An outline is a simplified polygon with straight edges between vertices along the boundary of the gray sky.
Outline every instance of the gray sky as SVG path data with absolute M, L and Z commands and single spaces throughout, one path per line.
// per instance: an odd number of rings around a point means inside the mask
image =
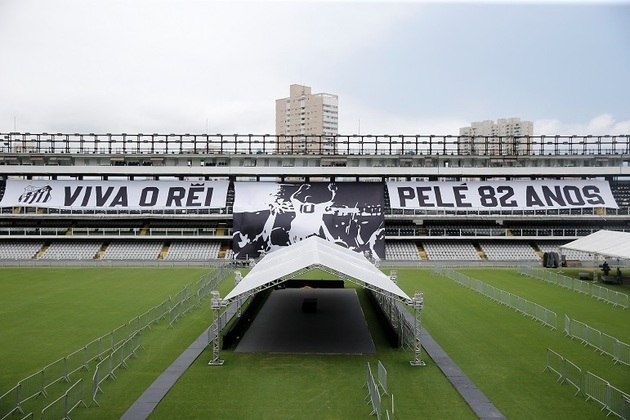
M 459 128 L 475 121 L 515 116 L 534 121 L 536 134 L 630 134 L 630 2 L 467 2 L 315 1 L 311 2 L 151 0 L 0 0 L 0 132 L 17 130 L 22 132 L 167 133 L 274 134 L 275 99 L 288 96 L 290 83 L 308 84 L 314 91 L 339 94 L 339 134 L 445 134 L 457 134 Z

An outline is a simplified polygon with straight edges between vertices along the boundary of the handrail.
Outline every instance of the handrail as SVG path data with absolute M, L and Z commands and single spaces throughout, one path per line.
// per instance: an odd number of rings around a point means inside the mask
M 282 154 L 297 155 L 309 154 L 338 156 L 353 155 L 429 156 L 434 155 L 479 156 L 567 156 L 592 155 L 621 155 L 630 153 L 630 134 L 614 135 L 548 135 L 526 136 L 465 136 L 443 135 L 341 135 L 329 136 L 229 134 L 138 134 L 56 133 L 31 133 L 9 132 L 0 134 L 0 153 L 35 153 L 127 155 L 132 154 L 171 155 L 177 154 L 264 155 Z M 305 143 L 311 144 L 308 148 L 303 147 Z
M 602 215 L 596 214 L 593 208 L 553 209 L 521 210 L 451 210 L 429 209 L 393 209 L 386 207 L 383 212 L 387 217 L 406 216 L 489 216 L 495 217 L 508 216 L 546 216 L 573 217 L 590 216 L 604 218 L 612 216 L 630 216 L 630 207 L 621 207 L 617 209 L 606 209 L 606 213 Z M 227 217 L 233 215 L 233 207 L 229 206 L 221 209 L 179 209 L 127 210 L 115 209 L 99 210 L 39 208 L 32 208 L 22 207 L 18 208 L 8 207 L 0 207 L 0 212 L 4 217 L 13 215 L 17 217 L 30 216 L 39 217 L 47 215 L 82 215 L 98 217 L 108 217 L 113 215 L 176 216 L 214 215 L 218 217 Z

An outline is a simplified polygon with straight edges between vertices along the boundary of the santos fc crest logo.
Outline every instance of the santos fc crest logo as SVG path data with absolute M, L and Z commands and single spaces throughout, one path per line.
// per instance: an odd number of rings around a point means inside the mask
M 48 202 L 51 198 L 52 186 L 48 185 L 41 187 L 37 187 L 29 185 L 24 189 L 24 193 L 19 197 L 18 201 L 19 203 L 28 204 L 40 203 L 40 204 Z

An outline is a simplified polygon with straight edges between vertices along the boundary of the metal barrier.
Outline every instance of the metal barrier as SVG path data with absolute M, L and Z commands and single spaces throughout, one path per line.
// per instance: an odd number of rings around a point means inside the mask
M 602 405 L 602 409 L 606 407 L 607 395 L 607 386 L 608 382 L 589 372 L 588 371 L 584 378 L 584 388 L 583 392 L 587 397 L 587 401 L 594 400 L 598 402 Z
M 398 306 L 395 300 L 378 293 L 372 293 L 372 295 L 381 308 L 383 312 L 399 335 L 399 344 L 403 347 L 409 349 L 413 349 L 416 343 L 415 341 L 416 337 L 414 324 L 408 320 L 403 314 L 404 309 Z
M 87 406 L 84 400 L 83 379 L 80 379 L 72 385 L 64 394 L 52 402 L 43 409 L 41 413 L 41 420 L 50 419 L 58 420 L 61 419 L 70 419 L 69 414 L 80 405 Z
M 564 326 L 564 332 L 567 336 L 578 339 L 583 343 L 592 346 L 603 354 L 606 354 L 612 357 L 615 364 L 620 363 L 630 366 L 630 345 L 627 344 L 584 323 L 571 319 L 565 313 Z
M 170 316 L 171 326 L 174 322 L 173 315 L 178 319 L 197 305 L 223 280 L 229 271 L 227 266 L 222 266 L 212 272 L 202 276 L 195 286 L 188 285 L 175 295 L 181 301 L 175 301 L 170 297 L 133 319 L 110 332 L 90 342 L 83 347 L 47 365 L 39 371 L 21 380 L 12 388 L 0 396 L 0 406 L 3 410 L 7 407 L 5 412 L 0 412 L 0 420 L 3 420 L 17 412 L 24 414 L 23 404 L 32 398 L 42 395 L 47 398 L 46 388 L 60 381 L 70 382 L 70 376 L 80 370 L 84 369 L 88 370 L 91 362 L 99 360 L 93 376 L 93 382 L 98 384 L 92 390 L 93 397 L 101 390 L 99 385 L 121 365 L 114 360 L 118 356 L 123 357 L 120 352 L 114 353 L 133 337 L 140 337 L 140 333 L 166 316 Z M 99 366 L 104 361 L 112 364 L 112 369 L 105 372 L 103 366 Z M 140 347 L 140 343 L 137 349 L 134 345 L 133 354 Z M 124 363 L 130 357 L 124 357 Z M 178 305 L 178 309 L 172 309 Z
M 607 383 L 608 389 L 608 399 L 606 404 L 609 411 L 619 416 L 624 419 L 630 419 L 630 395 L 623 392 L 611 385 Z
M 376 415 L 378 420 L 382 417 L 384 412 L 386 419 L 393 419 L 395 415 L 395 406 L 393 393 L 391 396 L 391 404 L 388 410 L 383 405 L 382 395 L 389 395 L 387 381 L 387 371 L 380 360 L 377 363 L 377 378 L 374 377 L 371 366 L 369 362 L 367 364 L 366 380 L 364 386 L 367 389 L 368 393 L 365 398 L 372 406 L 372 411 L 369 416 Z
M 379 359 L 377 366 L 378 384 L 383 394 L 389 394 L 388 391 L 388 383 L 387 378 L 388 376 L 387 371 Z
M 436 267 L 433 272 L 451 279 L 461 285 L 469 288 L 497 302 L 513 309 L 522 314 L 540 322 L 544 325 L 554 330 L 557 328 L 557 314 L 554 312 L 540 305 L 508 292 L 495 287 L 451 269 L 442 267 Z
M 181 301 L 177 302 L 169 312 L 170 321 L 169 323 L 169 327 L 173 327 L 180 317 L 184 315 L 196 307 L 199 303 L 198 295 L 193 295 L 195 296 L 190 296 Z
M 3 394 L 0 398 L 0 407 L 7 406 L 12 406 L 11 410 L 5 413 L 1 419 L 3 420 L 17 412 L 23 413 L 20 404 L 19 389 L 20 385 L 18 384 Z
M 596 285 L 586 281 L 576 279 L 546 270 L 538 269 L 531 267 L 521 267 L 519 271 L 521 275 L 525 275 L 532 278 L 536 278 L 577 292 L 587 294 L 597 299 L 613 305 L 627 309 L 630 305 L 630 298 L 627 294 L 618 292 L 602 286 Z
M 99 391 L 102 392 L 101 384 L 108 379 L 116 379 L 116 371 L 122 367 L 127 367 L 127 360 L 136 354 L 141 346 L 141 336 L 140 332 L 136 332 L 122 343 L 119 347 L 115 348 L 112 352 L 96 365 L 95 374 L 93 375 L 91 403 L 99 405 L 96 396 Z
M 575 396 L 580 393 L 583 385 L 582 370 L 577 366 L 559 354 L 548 348 L 547 351 L 547 359 L 546 366 L 544 371 L 550 370 L 554 372 L 558 375 L 558 380 L 561 384 L 566 382 L 576 388 Z
M 607 410 L 609 414 L 614 414 L 624 419 L 630 419 L 630 396 L 611 385 L 610 383 L 588 371 L 583 374 L 580 368 L 554 351 L 548 348 L 545 371 L 552 371 L 559 376 L 558 382 L 562 383 L 567 382 L 576 388 L 575 396 L 581 393 L 586 397 L 586 401 L 594 400 L 600 403 L 603 409 Z
M 380 420 L 382 415 L 381 406 L 381 395 L 379 391 L 370 366 L 368 361 L 367 368 L 368 372 L 367 376 L 366 385 L 368 390 L 368 394 L 365 399 L 369 399 L 372 407 L 372 411 L 369 416 L 376 415 L 377 419 Z
M 630 396 L 616 388 L 606 381 L 590 372 L 586 372 L 584 379 L 584 392 L 588 401 L 592 399 L 598 402 L 602 405 L 602 410 L 607 410 L 609 414 L 614 414 L 624 419 L 630 419 Z

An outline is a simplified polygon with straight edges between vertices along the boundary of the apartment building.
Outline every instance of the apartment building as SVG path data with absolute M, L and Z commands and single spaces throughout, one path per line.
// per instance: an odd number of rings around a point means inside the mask
M 301 154 L 329 154 L 335 152 L 335 142 L 338 131 L 338 96 L 326 93 L 311 94 L 311 87 L 297 84 L 291 84 L 289 97 L 276 100 L 276 133 L 278 137 L 277 149 L 278 153 Z
M 529 137 L 533 135 L 533 122 L 529 121 L 521 121 L 520 118 L 506 118 L 495 121 L 489 120 L 474 122 L 468 127 L 460 128 L 459 132 L 460 136 L 458 144 L 458 150 L 459 154 L 470 155 L 527 155 L 531 154 L 531 143 Z

